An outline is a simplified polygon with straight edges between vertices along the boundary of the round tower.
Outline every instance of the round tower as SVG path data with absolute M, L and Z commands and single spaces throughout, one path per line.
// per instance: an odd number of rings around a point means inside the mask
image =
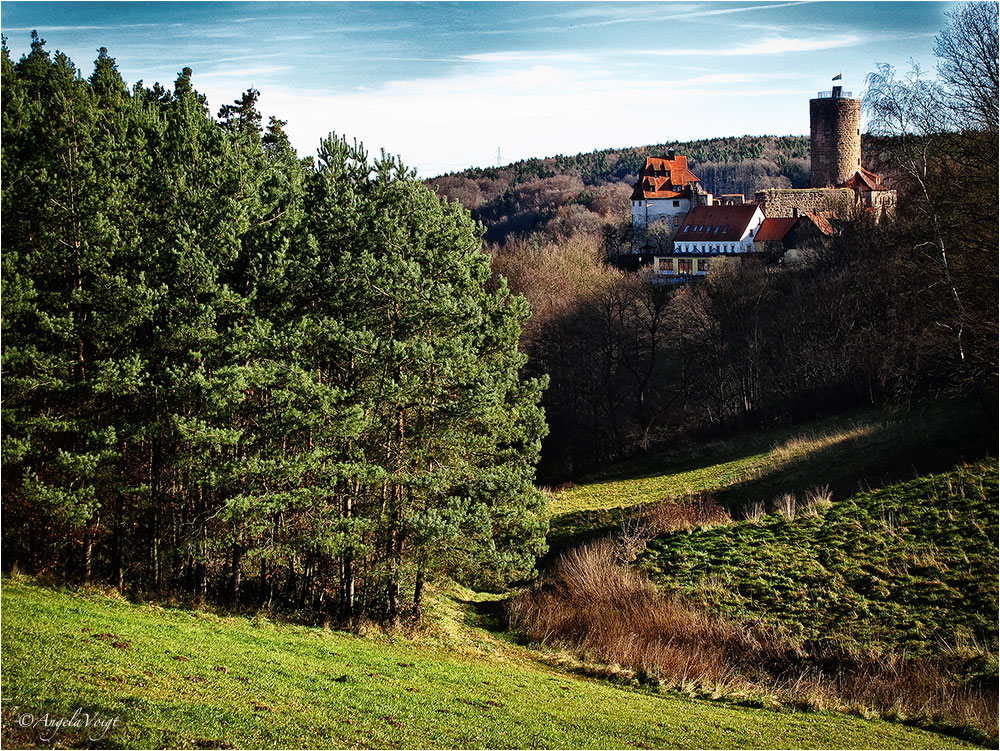
M 834 86 L 831 92 L 819 92 L 817 98 L 810 100 L 811 159 L 812 187 L 820 188 L 839 184 L 848 180 L 861 165 L 860 100 L 852 97 L 852 92 L 844 92 L 840 86 Z

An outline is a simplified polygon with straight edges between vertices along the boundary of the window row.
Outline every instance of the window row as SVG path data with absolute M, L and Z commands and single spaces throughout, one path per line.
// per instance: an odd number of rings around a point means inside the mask
M 682 231 L 685 233 L 689 232 L 699 232 L 703 231 L 711 233 L 718 234 L 720 231 L 724 233 L 729 231 L 729 225 L 722 226 L 720 225 L 686 225 Z

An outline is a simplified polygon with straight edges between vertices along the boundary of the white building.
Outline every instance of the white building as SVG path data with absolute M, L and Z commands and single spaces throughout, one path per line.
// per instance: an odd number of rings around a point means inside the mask
M 707 273 L 712 257 L 754 252 L 754 237 L 765 218 L 760 206 L 754 203 L 747 204 L 696 206 L 687 215 L 674 235 L 673 252 L 659 253 L 654 257 L 654 276 L 681 277 L 702 275 Z
M 679 228 L 688 212 L 708 195 L 700 190 L 699 179 L 689 170 L 686 156 L 677 156 L 671 148 L 667 157 L 647 157 L 645 166 L 641 170 L 631 198 L 633 241 L 632 249 L 634 253 L 661 252 L 669 247 L 670 240 Z

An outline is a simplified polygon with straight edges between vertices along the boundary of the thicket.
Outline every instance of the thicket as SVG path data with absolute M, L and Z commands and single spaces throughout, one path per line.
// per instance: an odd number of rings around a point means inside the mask
M 371 616 L 396 621 L 407 604 L 419 615 L 424 580 L 438 571 L 486 587 L 530 572 L 546 531 L 543 499 L 533 486 L 533 466 L 545 428 L 538 402 L 542 381 L 522 378 L 518 339 L 528 306 L 492 277 L 478 228 L 463 208 L 442 202 L 395 158 L 370 159 L 362 147 L 332 135 L 322 143 L 317 161 L 298 159 L 276 118 L 263 128 L 253 89 L 212 118 L 185 68 L 171 89 L 126 85 L 103 48 L 88 79 L 34 34 L 30 53 L 14 63 L 4 42 L 2 62 L 3 364 L 3 553 L 6 567 L 242 605 L 300 608 L 343 617 Z

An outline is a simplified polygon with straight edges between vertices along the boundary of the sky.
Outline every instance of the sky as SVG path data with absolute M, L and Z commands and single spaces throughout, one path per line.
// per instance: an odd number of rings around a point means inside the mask
M 89 76 L 98 47 L 107 47 L 127 82 L 172 84 L 181 68 L 192 67 L 194 88 L 207 96 L 213 113 L 251 87 L 260 90 L 259 110 L 287 121 L 286 130 L 300 155 L 314 154 L 321 139 L 330 132 L 360 140 L 373 154 L 384 148 L 427 177 L 479 166 L 522 159 L 732 135 L 807 135 L 809 98 L 830 87 L 832 77 L 842 73 L 844 89 L 862 94 L 865 76 L 883 61 L 904 69 L 914 62 L 932 72 L 934 40 L 954 2 L 674 2 L 0 2 L 0 26 L 15 60 L 30 48 L 30 31 L 37 29 L 51 51 L 63 51 Z

